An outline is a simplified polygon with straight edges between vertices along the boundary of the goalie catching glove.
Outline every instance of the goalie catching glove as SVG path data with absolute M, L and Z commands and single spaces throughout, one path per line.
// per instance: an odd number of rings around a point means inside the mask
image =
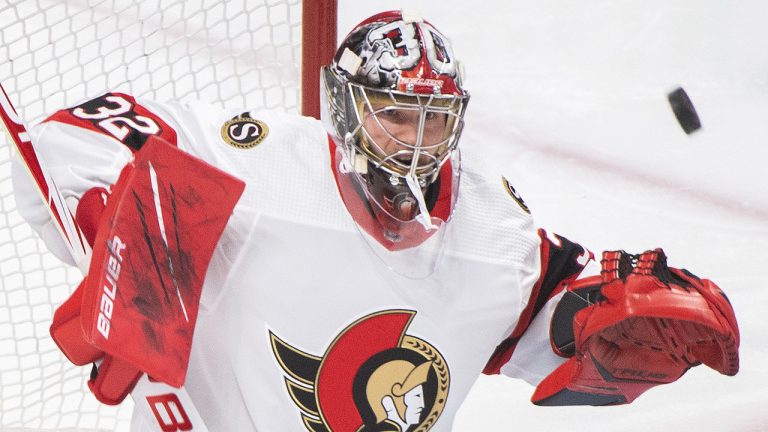
M 73 295 L 56 311 L 50 333 L 68 359 L 79 366 L 100 361 L 98 369 L 94 368 L 89 385 L 96 398 L 106 404 L 117 404 L 125 398 L 142 374 L 176 387 L 182 386 L 185 378 L 203 282 L 213 251 L 244 188 L 243 182 L 225 173 L 155 137 L 151 137 L 123 170 L 103 208 L 103 190 L 96 189 L 85 193 L 78 204 L 77 219 L 90 241 L 95 236 L 88 274 Z
M 622 251 L 603 252 L 601 275 L 579 280 L 569 286 L 553 315 L 550 340 L 556 353 L 569 359 L 540 382 L 531 400 L 538 405 L 613 405 L 629 403 L 651 387 L 676 381 L 690 368 L 702 363 L 726 375 L 735 375 L 738 370 L 739 331 L 733 309 L 724 293 L 711 281 L 699 278 L 684 270 L 668 267 L 662 249 L 656 249 L 634 257 Z

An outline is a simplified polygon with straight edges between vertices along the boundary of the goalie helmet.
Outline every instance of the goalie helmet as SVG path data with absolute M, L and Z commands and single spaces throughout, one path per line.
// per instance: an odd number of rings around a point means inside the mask
M 337 147 L 336 177 L 344 201 L 361 227 L 388 250 L 402 250 L 421 244 L 449 220 L 455 203 L 459 177 L 459 155 L 456 147 L 463 127 L 463 118 L 469 96 L 462 86 L 459 64 L 454 57 L 450 43 L 437 29 L 417 16 L 398 11 L 379 13 L 360 23 L 342 42 L 331 64 L 321 69 L 321 97 L 322 121 Z M 367 201 L 367 205 L 355 205 L 360 200 Z

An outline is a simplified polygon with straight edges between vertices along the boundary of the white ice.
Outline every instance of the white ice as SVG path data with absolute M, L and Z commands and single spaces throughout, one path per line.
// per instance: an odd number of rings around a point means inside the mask
M 462 145 L 480 150 L 497 163 L 525 199 L 540 226 L 586 245 L 596 252 L 620 247 L 633 253 L 660 246 L 668 253 L 671 265 L 683 267 L 717 282 L 730 295 L 741 326 L 741 373 L 727 378 L 701 366 L 692 370 L 676 383 L 651 390 L 629 406 L 552 408 L 535 407 L 528 401 L 534 389 L 527 384 L 502 377 L 481 377 L 460 412 L 454 427 L 455 432 L 598 432 L 611 431 L 636 432 L 768 432 L 768 327 L 762 312 L 768 309 L 768 104 L 768 3 L 764 0 L 497 0 L 493 1 L 425 0 L 339 0 L 340 38 L 359 21 L 377 11 L 404 7 L 418 10 L 453 41 L 456 54 L 465 63 L 467 86 L 472 93 Z M 678 125 L 666 100 L 666 93 L 679 86 L 685 87 L 697 109 L 704 128 L 688 137 Z
M 731 298 L 741 327 L 741 372 L 735 377 L 725 377 L 702 366 L 691 370 L 675 384 L 652 389 L 629 406 L 552 408 L 536 407 L 529 402 L 532 386 L 501 377 L 481 377 L 455 422 L 456 432 L 489 431 L 637 432 L 644 431 L 749 432 L 768 431 L 768 325 L 764 314 L 768 306 L 768 16 L 768 2 L 761 0 L 728 1 L 716 0 L 555 0 L 490 2 L 447 0 L 435 1 L 341 0 L 339 29 L 342 34 L 370 14 L 386 9 L 415 8 L 453 41 L 456 56 L 464 61 L 471 95 L 463 146 L 479 148 L 500 164 L 532 210 L 538 224 L 590 247 L 594 252 L 617 247 L 634 253 L 659 246 L 666 250 L 671 265 L 683 267 L 717 282 Z M 679 126 L 667 102 L 666 94 L 680 85 L 687 91 L 701 118 L 703 128 L 688 137 Z

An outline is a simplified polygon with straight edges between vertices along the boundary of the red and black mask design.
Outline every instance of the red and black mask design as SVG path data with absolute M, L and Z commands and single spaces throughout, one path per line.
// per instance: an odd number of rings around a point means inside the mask
M 355 173 L 361 187 L 368 188 L 367 198 L 372 201 L 370 206 L 380 208 L 396 220 L 415 220 L 428 232 L 437 229 L 432 211 L 425 195 L 443 173 L 442 168 L 449 162 L 455 168 L 450 172 L 458 174 L 459 164 L 457 146 L 463 127 L 463 117 L 470 95 L 462 88 L 460 68 L 448 40 L 429 23 L 417 17 L 404 15 L 400 12 L 386 12 L 369 18 L 355 28 L 343 41 L 332 64 L 323 68 L 321 96 L 323 121 L 332 139 L 341 150 L 351 171 Z

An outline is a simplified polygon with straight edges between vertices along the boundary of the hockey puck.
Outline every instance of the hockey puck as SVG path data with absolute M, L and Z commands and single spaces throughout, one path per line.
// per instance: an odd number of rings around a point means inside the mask
M 681 86 L 669 93 L 667 97 L 673 112 L 685 133 L 689 135 L 701 128 L 701 122 L 693 104 L 685 91 Z

